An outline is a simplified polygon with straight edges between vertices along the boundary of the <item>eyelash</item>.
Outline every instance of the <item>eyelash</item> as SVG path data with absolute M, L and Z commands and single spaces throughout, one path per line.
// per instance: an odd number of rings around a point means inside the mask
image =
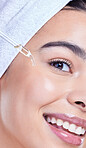
M 72 64 L 69 60 L 65 59 L 53 59 L 49 61 L 48 64 L 53 67 L 55 67 L 55 69 L 60 71 L 63 72 L 67 72 L 68 74 L 68 71 L 61 70 L 60 68 L 56 68 L 55 65 L 56 63 L 63 64 L 67 65 L 69 68 L 69 73 L 72 73 Z

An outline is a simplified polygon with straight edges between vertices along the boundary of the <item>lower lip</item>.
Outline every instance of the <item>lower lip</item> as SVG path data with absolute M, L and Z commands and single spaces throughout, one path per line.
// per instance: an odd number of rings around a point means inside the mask
M 59 129 L 49 124 L 50 127 L 54 134 L 59 137 L 59 138 L 65 142 L 76 146 L 80 146 L 81 145 L 83 140 L 82 137 L 76 136 L 61 129 Z

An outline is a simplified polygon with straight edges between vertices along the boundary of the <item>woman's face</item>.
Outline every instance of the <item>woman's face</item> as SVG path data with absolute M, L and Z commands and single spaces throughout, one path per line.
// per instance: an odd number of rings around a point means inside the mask
M 22 147 L 29 148 L 58 148 L 56 147 L 63 148 L 85 148 L 85 139 L 86 119 L 86 13 L 82 11 L 70 10 L 62 10 L 51 19 L 26 45 L 26 48 L 30 49 L 35 59 L 36 66 L 32 66 L 31 60 L 20 54 L 17 56 L 10 66 L 8 70 L 1 80 L 2 85 L 1 88 L 1 121 L 4 126 L 5 130 L 9 133 L 11 137 L 15 137 L 18 142 L 21 143 Z

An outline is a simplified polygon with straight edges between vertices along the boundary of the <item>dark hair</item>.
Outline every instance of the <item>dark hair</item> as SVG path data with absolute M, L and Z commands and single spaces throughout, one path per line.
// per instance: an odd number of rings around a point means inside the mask
M 82 10 L 86 11 L 86 0 L 73 0 L 69 2 L 66 6 L 68 6 L 74 9 L 81 10 Z

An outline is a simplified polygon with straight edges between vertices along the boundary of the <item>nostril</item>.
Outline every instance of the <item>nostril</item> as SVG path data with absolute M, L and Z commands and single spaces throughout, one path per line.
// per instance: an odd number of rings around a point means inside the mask
M 76 101 L 75 103 L 78 105 L 82 106 L 84 108 L 86 105 L 81 101 Z

